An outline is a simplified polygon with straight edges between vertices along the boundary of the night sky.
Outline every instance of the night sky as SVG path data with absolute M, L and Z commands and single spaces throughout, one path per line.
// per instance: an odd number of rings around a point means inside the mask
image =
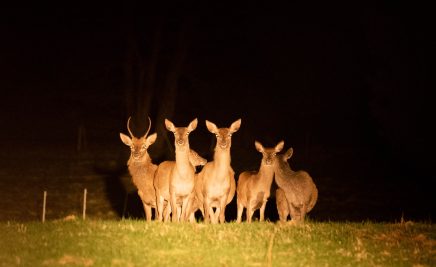
M 194 117 L 199 119 L 199 127 L 191 136 L 191 146 L 206 158 L 212 159 L 213 137 L 206 129 L 204 121 L 209 120 L 221 127 L 227 127 L 238 118 L 242 119 L 241 129 L 233 137 L 232 164 L 237 172 L 258 166 L 260 155 L 254 148 L 254 139 L 272 147 L 283 139 L 286 147 L 293 146 L 295 155 L 290 162 L 295 169 L 307 169 L 316 180 L 326 176 L 339 180 L 366 182 L 384 190 L 398 183 L 404 188 L 413 188 L 413 192 L 399 193 L 406 198 L 424 197 L 425 202 L 420 209 L 425 216 L 434 216 L 430 185 L 434 177 L 435 156 L 434 105 L 432 97 L 435 36 L 429 9 L 424 6 L 365 2 L 361 4 L 340 3 L 271 5 L 256 6 L 252 3 L 225 5 L 183 1 L 183 4 L 172 5 L 126 2 L 121 5 L 105 2 L 94 4 L 75 2 L 50 8 L 37 5 L 3 8 L 0 20 L 0 86 L 2 90 L 0 117 L 2 124 L 1 143 L 5 151 L 18 147 L 25 149 L 49 144 L 74 148 L 77 140 L 77 128 L 85 127 L 90 149 L 110 149 L 126 160 L 126 149 L 119 139 L 118 132 L 126 132 L 127 117 L 133 116 L 133 131 L 139 135 L 145 132 L 147 114 L 152 118 L 152 131 L 158 131 L 158 141 L 151 149 L 152 156 L 158 162 L 172 157 L 172 137 L 164 127 L 163 120 L 168 117 L 178 126 L 186 126 Z M 327 189 L 329 181 L 317 181 Z

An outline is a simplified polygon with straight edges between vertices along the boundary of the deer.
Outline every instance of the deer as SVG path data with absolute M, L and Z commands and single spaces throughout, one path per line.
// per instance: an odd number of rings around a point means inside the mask
M 130 121 L 131 117 L 129 117 L 127 123 L 127 127 L 130 137 L 120 132 L 120 140 L 126 145 L 130 147 L 131 152 L 127 163 L 129 172 L 132 178 L 133 183 L 137 189 L 137 192 L 142 202 L 147 221 L 152 221 L 152 208 L 156 209 L 156 199 L 155 190 L 153 184 L 154 175 L 158 165 L 153 164 L 147 149 L 156 141 L 157 136 L 156 132 L 147 137 L 151 127 L 151 121 L 148 116 L 149 124 L 148 129 L 144 135 L 138 138 L 134 136 L 130 128 Z
M 163 212 L 161 216 L 157 215 L 158 220 L 166 222 L 169 220 L 169 216 L 171 212 L 171 207 L 166 203 L 169 203 L 170 196 L 169 191 L 169 185 L 170 171 L 175 163 L 175 161 L 164 161 L 159 165 L 157 170 L 153 182 L 155 187 L 157 200 L 158 205 L 160 199 L 162 202 L 162 206 Z M 193 167 L 204 166 L 207 162 L 207 160 L 199 155 L 198 153 L 191 149 L 190 150 L 190 156 L 189 160 Z M 191 198 L 187 209 L 191 210 L 188 213 L 190 222 L 195 222 L 195 213 L 199 208 L 197 203 L 194 198 Z M 178 207 L 180 206 L 181 202 L 178 202 Z M 180 214 L 180 207 L 177 212 Z
M 274 169 L 273 162 L 277 153 L 279 153 L 283 148 L 285 142 L 281 141 L 274 147 L 266 148 L 259 142 L 255 140 L 255 147 L 262 155 L 261 163 L 258 171 L 245 171 L 241 172 L 238 178 L 237 189 L 237 223 L 241 222 L 243 210 L 246 209 L 246 214 L 247 222 L 251 224 L 253 214 L 258 208 L 260 212 L 259 221 L 264 221 L 264 215 L 267 202 L 270 195 L 271 186 L 274 178 Z
M 209 132 L 213 133 L 216 137 L 216 143 L 214 151 L 213 160 L 208 162 L 199 173 L 195 188 L 197 200 L 203 205 L 204 219 L 206 223 L 225 223 L 225 208 L 232 200 L 235 194 L 236 184 L 234 176 L 234 172 L 231 166 L 231 154 L 230 156 L 231 140 L 232 134 L 239 130 L 241 123 L 241 119 L 237 119 L 229 128 L 219 128 L 212 122 L 206 120 L 206 126 Z
M 176 127 L 170 120 L 165 119 L 165 127 L 174 134 L 175 152 L 175 161 L 165 161 L 159 164 L 154 180 L 154 185 L 156 192 L 156 198 L 158 214 L 158 220 L 163 221 L 163 208 L 165 201 L 170 203 L 171 209 L 171 218 L 172 222 L 183 221 L 187 220 L 189 204 L 193 197 L 195 174 L 196 170 L 194 164 L 191 163 L 190 158 L 191 151 L 189 143 L 189 134 L 196 129 L 198 121 L 196 118 L 191 121 L 187 127 Z M 180 203 L 181 205 L 180 213 L 177 208 Z
M 280 204 L 280 211 L 283 215 L 280 217 L 281 221 L 286 221 L 289 213 L 291 217 L 291 220 L 297 223 L 303 223 L 305 218 L 306 214 L 312 210 L 316 203 L 318 198 L 318 190 L 311 176 L 306 171 L 302 170 L 296 171 L 292 170 L 288 162 L 288 160 L 293 156 L 293 148 L 291 147 L 284 153 L 276 155 L 276 159 L 274 162 L 274 167 L 275 181 L 278 187 L 283 191 L 288 207 L 288 212 L 283 211 L 284 203 Z M 279 200 L 276 195 L 276 201 L 282 202 L 284 201 L 279 192 Z

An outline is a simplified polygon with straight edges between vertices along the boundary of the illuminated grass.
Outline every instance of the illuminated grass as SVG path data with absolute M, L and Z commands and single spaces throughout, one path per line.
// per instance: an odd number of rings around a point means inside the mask
M 38 222 L 26 223 L 4 222 L 0 224 L 0 266 L 167 266 L 171 265 L 180 266 L 436 266 L 435 246 L 436 228 L 433 224 L 418 223 L 392 224 L 358 223 L 328 223 L 310 222 L 300 226 L 288 224 L 261 223 L 241 224 L 229 223 L 222 225 L 155 223 L 134 220 L 112 221 L 54 221 L 43 224 Z

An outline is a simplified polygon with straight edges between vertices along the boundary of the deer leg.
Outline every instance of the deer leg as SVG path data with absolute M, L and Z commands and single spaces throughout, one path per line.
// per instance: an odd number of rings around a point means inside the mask
M 286 209 L 283 209 L 279 210 L 279 215 L 281 223 L 282 222 L 286 222 L 289 215 L 289 206 L 286 202 Z
M 263 200 L 263 202 L 260 208 L 260 216 L 259 221 L 262 221 L 260 222 L 264 221 L 264 215 L 267 202 L 267 199 Z
M 279 211 L 281 210 L 278 211 L 279 215 L 280 222 L 285 222 L 286 221 L 285 212 L 286 211 Z
M 299 208 L 295 206 L 291 203 L 288 204 L 289 206 L 291 217 L 291 221 L 295 222 L 299 222 L 300 220 L 301 215 L 300 212 L 300 208 Z
M 157 194 L 157 204 L 156 202 L 157 214 L 158 214 L 157 219 L 158 221 L 162 221 L 163 220 L 164 206 L 164 201 L 163 197 Z M 165 210 L 167 209 L 166 207 Z
M 172 214 L 171 217 L 172 222 L 177 222 L 178 220 L 178 211 L 177 207 L 176 198 L 175 194 L 172 192 L 170 192 L 170 202 Z
M 186 221 L 189 214 L 187 211 L 188 206 L 190 206 L 189 203 L 190 197 L 185 197 L 182 202 L 181 213 L 180 217 L 180 221 Z
M 291 218 L 291 221 L 296 221 L 297 213 L 296 209 L 295 208 L 292 204 L 292 203 L 287 204 L 289 205 L 290 214 Z
M 247 211 L 246 209 L 247 222 L 250 223 L 252 222 L 252 218 L 254 211 L 252 207 L 252 201 L 249 199 L 247 202 Z
M 204 198 L 203 207 L 204 205 L 204 221 L 205 223 L 209 223 L 210 222 L 211 210 L 209 203 L 209 200 L 206 198 Z
M 303 222 L 304 222 L 307 209 L 307 205 L 306 204 L 302 204 L 304 205 L 300 208 L 300 221 Z
M 211 220 L 213 224 L 215 224 L 219 223 L 220 208 L 218 207 L 216 207 L 215 211 L 211 213 L 212 215 Z
M 237 199 L 237 221 L 235 222 L 240 223 L 241 223 L 242 219 L 242 215 L 244 207 L 239 199 Z
M 177 208 L 177 214 L 176 212 L 177 216 L 177 221 L 180 222 L 181 218 L 181 213 L 182 207 L 178 205 L 177 204 L 176 210 Z
M 148 204 L 143 203 L 144 210 L 145 210 L 146 219 L 149 223 L 151 221 L 152 217 L 152 213 L 151 206 L 147 205 Z
M 191 212 L 192 213 L 196 212 L 192 210 L 193 208 L 194 195 L 192 192 L 188 197 L 188 199 L 186 209 L 185 216 L 184 220 L 188 220 L 191 216 Z
M 219 222 L 221 223 L 225 223 L 225 212 L 227 197 L 227 193 L 225 196 L 220 199 L 219 212 Z
M 205 215 L 204 208 L 200 206 L 201 215 L 203 216 L 203 219 Z
M 286 201 L 286 209 L 285 209 L 283 214 L 284 218 L 285 223 L 286 222 L 288 218 L 289 214 L 290 216 L 290 210 L 289 205 Z
M 171 213 L 171 205 L 170 207 L 169 203 L 166 203 L 163 213 L 164 213 L 164 217 L 163 220 L 164 222 L 168 222 L 169 221 L 169 217 Z
M 193 211 L 189 211 L 186 215 L 186 221 L 190 222 L 194 222 L 195 220 L 195 212 Z

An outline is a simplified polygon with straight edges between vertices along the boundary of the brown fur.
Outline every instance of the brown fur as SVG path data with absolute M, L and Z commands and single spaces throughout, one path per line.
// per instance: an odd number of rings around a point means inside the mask
M 291 148 L 285 153 L 279 154 L 274 162 L 275 180 L 279 188 L 284 191 L 288 205 L 291 218 L 297 222 L 304 222 L 306 214 L 312 210 L 317 201 L 318 195 L 318 190 L 311 177 L 306 171 L 293 171 L 290 166 L 287 160 L 293 155 L 293 149 Z
M 157 134 L 155 133 L 147 137 L 148 132 L 143 136 L 139 138 L 134 137 L 130 130 L 129 126 L 130 118 L 129 119 L 127 125 L 131 137 L 130 137 L 120 132 L 120 138 L 124 144 L 130 147 L 131 151 L 130 157 L 127 163 L 129 172 L 132 178 L 132 183 L 136 186 L 138 194 L 141 199 L 146 216 L 147 221 L 151 221 L 152 217 L 152 208 L 156 208 L 156 197 L 153 183 L 153 179 L 157 166 L 153 164 L 148 152 L 148 147 L 156 141 Z M 150 125 L 151 127 L 151 120 Z
M 195 188 L 197 200 L 204 205 L 204 218 L 205 222 L 220 223 L 225 223 L 225 209 L 228 203 L 230 203 L 234 196 L 236 187 L 234 176 L 234 172 L 230 164 L 231 162 L 230 150 L 231 146 L 231 135 L 240 128 L 241 121 L 239 118 L 237 121 L 233 122 L 229 128 L 219 128 L 213 123 L 206 120 L 206 125 L 209 131 L 214 134 L 217 138 L 213 161 L 207 163 L 199 173 Z M 214 207 L 216 210 L 212 211 Z
M 283 140 L 274 147 L 270 148 L 264 148 L 262 144 L 256 141 L 255 142 L 255 147 L 262 154 L 262 158 L 259 170 L 257 171 L 244 171 L 239 176 L 237 188 L 237 223 L 241 222 L 243 210 L 246 208 L 247 223 L 251 223 L 254 211 L 258 209 L 260 210 L 260 221 L 264 221 L 264 214 L 267 201 L 270 195 L 271 185 L 273 180 L 274 172 L 273 163 L 276 153 L 280 152 L 283 148 Z
M 175 146 L 176 160 L 171 162 L 164 162 L 160 164 L 168 169 L 167 170 L 163 170 L 166 176 L 169 177 L 169 202 L 171 206 L 172 216 L 172 220 L 173 222 L 186 220 L 188 207 L 193 197 L 195 177 L 195 167 L 190 162 L 189 133 L 196 129 L 197 125 L 197 119 L 195 119 L 186 127 L 175 127 L 171 121 L 165 119 L 165 124 L 168 130 L 174 133 L 175 141 Z M 161 212 L 165 198 L 163 195 L 166 188 L 160 186 L 166 186 L 164 177 L 162 180 L 157 182 L 156 195 L 157 193 L 158 216 L 160 221 L 162 218 Z M 180 214 L 179 214 L 177 206 L 181 203 Z M 157 175 L 161 174 L 160 170 Z

